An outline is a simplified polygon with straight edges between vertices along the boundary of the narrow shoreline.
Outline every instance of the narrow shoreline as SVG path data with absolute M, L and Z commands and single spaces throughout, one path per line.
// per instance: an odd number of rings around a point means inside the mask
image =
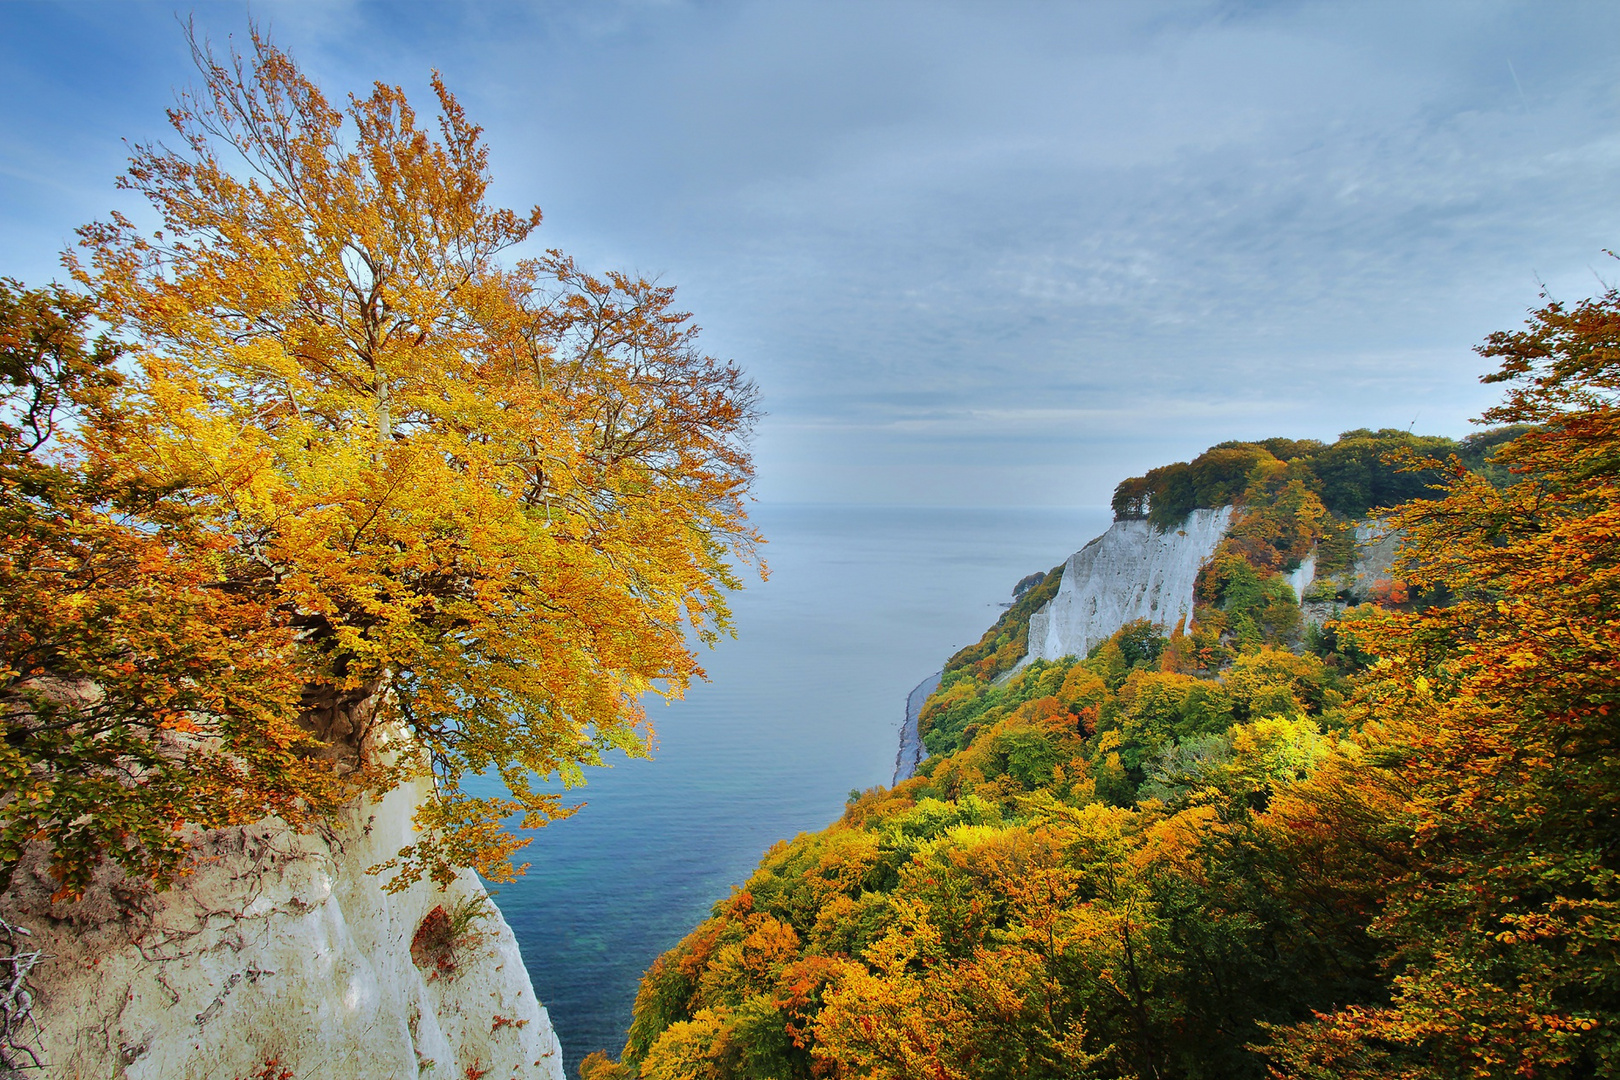
M 936 672 L 923 680 L 907 696 L 905 721 L 901 728 L 892 786 L 914 775 L 923 758 L 923 748 L 920 737 L 920 711 L 927 699 L 941 683 L 943 672 Z

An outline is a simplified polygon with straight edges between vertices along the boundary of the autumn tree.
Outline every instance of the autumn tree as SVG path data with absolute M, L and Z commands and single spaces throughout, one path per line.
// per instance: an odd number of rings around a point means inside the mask
M 397 721 L 430 758 L 437 795 L 418 813 L 425 839 L 397 860 L 399 883 L 469 865 L 499 879 L 517 842 L 500 827 L 515 812 L 531 827 L 568 810 L 533 778 L 574 781 L 609 748 L 642 755 L 650 740 L 640 699 L 649 692 L 675 696 L 701 671 L 687 645 L 687 627 L 707 642 L 730 627 L 725 595 L 757 543 L 743 512 L 752 472 L 744 442 L 754 414 L 754 390 L 734 365 L 703 356 L 670 288 L 623 274 L 592 275 L 558 252 L 517 258 L 541 217 L 491 206 L 489 160 L 479 131 L 436 75 L 437 128 L 424 128 L 400 89 L 380 84 L 336 107 L 282 51 L 255 31 L 246 55 L 192 45 L 203 80 L 170 111 L 178 143 L 137 146 L 121 186 L 148 201 L 160 226 L 146 233 L 121 214 L 85 228 L 71 269 L 126 347 L 135 372 L 120 398 L 128 434 L 115 467 L 140 482 L 183 490 L 198 524 L 230 541 L 217 554 L 218 589 L 272 610 L 295 631 L 302 721 L 345 771 L 374 762 Z M 462 782 L 471 774 L 498 774 L 506 794 L 473 794 Z
M 1497 451 L 1493 464 L 1511 469 L 1517 482 L 1501 488 L 1453 463 L 1442 499 L 1410 503 L 1392 519 L 1409 537 L 1399 572 L 1421 590 L 1445 590 L 1456 602 L 1411 613 L 1385 611 L 1340 629 L 1380 661 L 1363 676 L 1355 703 L 1383 778 L 1373 783 L 1405 797 L 1381 813 L 1388 825 L 1361 828 L 1370 841 L 1399 851 L 1385 910 L 1371 929 L 1383 943 L 1394 995 L 1388 1004 L 1344 1009 L 1288 1031 L 1273 1051 L 1279 1072 L 1307 1077 L 1591 1077 L 1620 1069 L 1620 730 L 1620 291 L 1569 306 L 1554 302 L 1533 313 L 1525 330 L 1494 334 L 1480 351 L 1501 365 L 1486 381 L 1505 384 L 1509 395 L 1485 420 L 1533 425 Z
M 0 620 L 0 791 L 0 892 L 5 888 L 30 842 L 45 840 L 64 896 L 80 892 L 107 856 L 133 877 L 164 879 L 180 865 L 188 849 L 183 826 L 216 827 L 275 814 L 295 823 L 330 809 L 351 790 L 310 753 L 316 740 L 297 724 L 300 683 L 291 660 L 292 627 L 256 598 L 219 589 L 214 566 L 229 540 L 200 526 L 173 489 L 128 481 L 103 453 L 119 437 L 117 347 L 108 340 L 86 341 L 90 303 L 61 289 L 29 290 L 0 278 Z

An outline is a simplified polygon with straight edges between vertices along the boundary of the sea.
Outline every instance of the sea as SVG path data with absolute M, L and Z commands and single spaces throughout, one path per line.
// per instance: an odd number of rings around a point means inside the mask
M 774 503 L 756 505 L 751 517 L 767 538 L 768 581 L 753 580 L 733 597 L 736 636 L 700 653 L 708 678 L 675 704 L 649 703 L 658 745 L 651 761 L 618 756 L 570 794 L 585 806 L 575 815 L 536 831 L 522 857 L 532 864 L 525 877 L 499 886 L 495 900 L 515 934 L 540 999 L 559 1034 L 570 1078 L 587 1052 L 604 1049 L 617 1058 L 625 1038 L 640 977 L 658 955 L 674 945 L 750 874 L 771 844 L 836 821 L 850 792 L 891 781 L 907 692 L 995 622 L 1021 576 L 1054 567 L 1109 525 L 1109 508 L 963 509 Z

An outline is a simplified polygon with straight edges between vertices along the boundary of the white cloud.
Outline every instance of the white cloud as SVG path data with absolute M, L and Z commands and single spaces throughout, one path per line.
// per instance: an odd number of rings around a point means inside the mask
M 1056 490 L 1107 494 L 1123 469 L 1159 464 L 1221 439 L 1409 423 L 1455 434 L 1489 400 L 1470 346 L 1533 306 L 1538 277 L 1566 297 L 1593 291 L 1606 247 L 1620 242 L 1620 98 L 1615 39 L 1620 9 L 1534 5 L 1165 4 L 1161 5 L 741 4 L 255 4 L 253 9 L 337 96 L 380 78 L 419 93 L 436 66 L 488 132 L 501 200 L 546 208 L 544 243 L 677 283 L 716 353 L 739 358 L 761 384 L 771 416 L 760 435 L 762 489 L 779 498 L 845 492 L 868 501 L 932 499 L 982 483 L 963 501 L 1052 502 Z M 31 107 L 0 122 L 0 240 L 14 251 L 55 243 L 117 200 L 84 195 L 112 172 L 105 136 L 61 138 L 94 102 L 96 132 L 160 134 L 168 88 L 190 80 L 170 10 L 157 5 L 0 6 L 0 88 Z M 198 12 L 212 35 L 243 28 L 245 7 L 227 4 Z M 61 192 L 36 182 L 40 161 L 65 180 Z M 1070 482 L 1042 484 L 1040 454 Z

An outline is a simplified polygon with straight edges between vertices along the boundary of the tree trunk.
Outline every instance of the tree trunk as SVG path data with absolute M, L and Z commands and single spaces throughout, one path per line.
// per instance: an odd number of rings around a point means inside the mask
M 326 744 L 315 756 L 337 762 L 340 772 L 356 771 L 370 761 L 374 750 L 373 737 L 377 721 L 376 713 L 381 694 L 386 692 L 382 687 L 383 679 L 379 678 L 359 688 L 341 689 L 329 683 L 306 683 L 301 694 L 299 724 Z

